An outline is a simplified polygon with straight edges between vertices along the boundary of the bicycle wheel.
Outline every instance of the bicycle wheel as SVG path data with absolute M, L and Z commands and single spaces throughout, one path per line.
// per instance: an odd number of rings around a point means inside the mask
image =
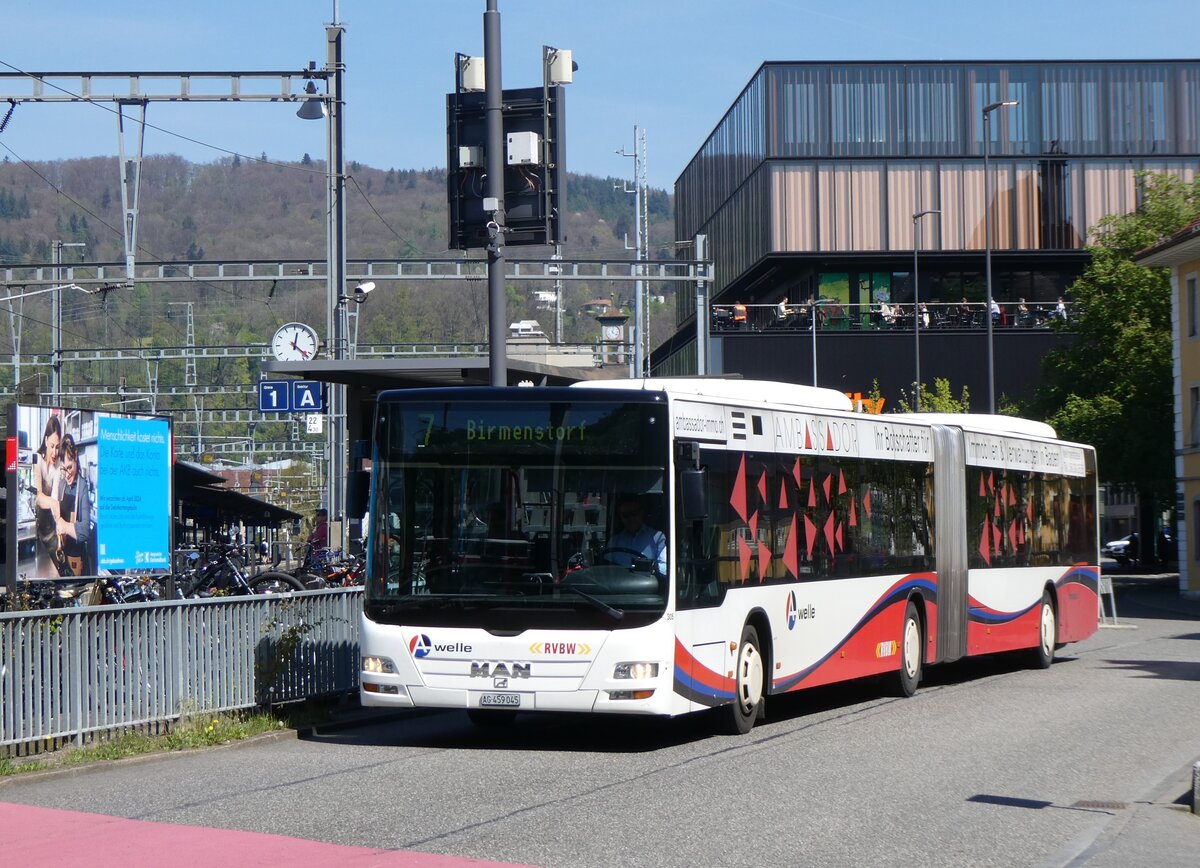
M 306 590 L 302 582 L 289 574 L 277 571 L 267 571 L 252 578 L 249 583 L 252 594 L 274 594 Z

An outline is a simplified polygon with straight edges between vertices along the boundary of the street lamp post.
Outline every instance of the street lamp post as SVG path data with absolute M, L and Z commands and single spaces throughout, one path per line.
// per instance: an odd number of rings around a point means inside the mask
M 920 391 L 921 387 L 919 335 L 920 331 L 920 319 L 918 253 L 920 246 L 920 222 L 922 217 L 941 213 L 940 209 L 927 209 L 916 212 L 912 215 L 914 227 L 913 276 L 914 302 L 914 341 L 915 363 L 914 398 L 914 411 L 920 412 Z
M 62 273 L 62 251 L 63 247 L 86 248 L 86 242 L 65 242 L 55 239 L 52 243 L 53 260 L 55 267 L 55 280 L 57 285 L 52 295 L 52 377 L 51 390 L 56 407 L 61 402 L 63 354 L 62 337 Z
M 990 114 L 1001 107 L 1018 105 L 1018 100 L 1004 100 L 988 104 L 982 109 L 983 131 L 983 164 L 985 179 L 985 279 L 987 312 L 985 317 L 987 333 L 988 412 L 995 414 L 995 387 L 994 364 L 993 324 L 992 308 L 993 304 L 993 296 L 991 274 L 991 177 L 989 169 L 990 134 Z
M 812 331 L 812 350 L 813 386 L 816 387 L 818 383 L 817 366 L 817 346 L 816 342 L 818 311 L 822 299 L 815 296 L 810 307 L 810 323 Z

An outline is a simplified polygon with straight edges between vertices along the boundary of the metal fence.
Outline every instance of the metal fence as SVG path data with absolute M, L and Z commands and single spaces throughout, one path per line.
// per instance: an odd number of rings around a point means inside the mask
M 255 707 L 354 690 L 358 683 L 358 615 L 361 608 L 361 587 L 272 596 L 235 597 L 0 613 L 0 749 L 70 741 L 81 743 L 87 735 L 165 723 L 192 715 Z

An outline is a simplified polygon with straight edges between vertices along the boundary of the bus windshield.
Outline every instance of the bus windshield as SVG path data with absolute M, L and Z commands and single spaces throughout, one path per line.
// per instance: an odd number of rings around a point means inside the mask
M 403 398 L 379 404 L 371 518 L 371 566 L 365 598 L 365 615 L 378 622 L 430 626 L 474 626 L 503 631 L 550 627 L 627 628 L 661 618 L 667 599 L 668 518 L 665 501 L 669 422 L 663 402 L 539 399 L 531 388 L 510 391 L 511 401 Z

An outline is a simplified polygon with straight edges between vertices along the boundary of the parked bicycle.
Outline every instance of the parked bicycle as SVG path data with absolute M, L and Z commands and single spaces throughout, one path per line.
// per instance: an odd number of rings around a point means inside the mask
M 366 576 L 366 558 L 364 553 L 352 558 L 326 562 L 321 574 L 311 574 L 322 583 L 321 587 L 352 587 L 364 584 Z
M 292 571 L 285 571 L 308 589 L 319 589 L 331 587 L 346 587 L 364 584 L 365 578 L 365 555 L 349 558 L 344 557 L 341 550 L 305 544 L 298 564 Z
M 293 575 L 278 570 L 266 571 L 252 576 L 248 573 L 242 560 L 240 548 L 232 545 L 211 546 L 204 555 L 198 550 L 184 552 L 184 565 L 173 575 L 178 595 L 186 598 L 219 596 L 277 593 L 305 590 L 305 585 Z

